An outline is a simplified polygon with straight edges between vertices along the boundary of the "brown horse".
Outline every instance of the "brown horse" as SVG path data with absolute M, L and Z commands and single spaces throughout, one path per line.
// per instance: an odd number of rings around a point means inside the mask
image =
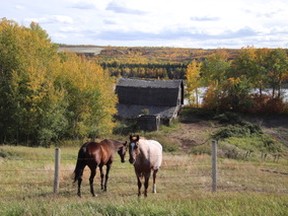
M 135 173 L 137 178 L 138 186 L 138 196 L 142 195 L 141 194 L 141 188 L 142 184 L 141 182 L 141 178 L 144 177 L 144 196 L 147 197 L 147 191 L 149 183 L 149 179 L 151 175 L 151 170 L 153 170 L 153 188 L 152 192 L 156 194 L 156 175 L 161 165 L 162 161 L 162 146 L 158 141 L 152 140 L 140 139 L 139 135 L 134 136 L 130 135 L 129 152 L 129 162 L 134 165 Z
M 95 142 L 88 142 L 82 145 L 79 151 L 76 166 L 74 172 L 75 176 L 74 178 L 74 182 L 78 181 L 78 191 L 77 193 L 80 198 L 81 196 L 81 185 L 83 172 L 86 165 L 90 168 L 91 173 L 89 178 L 90 190 L 92 196 L 95 196 L 93 184 L 94 179 L 96 172 L 97 166 L 99 167 L 101 179 L 101 189 L 105 191 L 107 190 L 107 183 L 109 176 L 109 172 L 114 159 L 114 153 L 117 151 L 120 156 L 122 164 L 125 162 L 126 146 L 127 142 L 122 143 L 118 141 L 105 139 L 99 143 Z M 103 166 L 106 165 L 106 168 L 105 183 L 104 180 Z

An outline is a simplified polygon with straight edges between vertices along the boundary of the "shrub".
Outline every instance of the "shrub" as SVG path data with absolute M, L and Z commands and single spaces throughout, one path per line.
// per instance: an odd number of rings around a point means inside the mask
M 273 98 L 269 100 L 268 100 L 265 107 L 265 112 L 268 113 L 274 113 L 272 114 L 279 113 L 283 113 L 285 106 L 284 101 L 283 103 L 283 99 L 279 98 Z
M 239 114 L 231 112 L 226 112 L 215 116 L 214 119 L 219 121 L 219 123 L 224 124 L 237 124 L 242 123 L 243 120 L 242 119 L 239 115 Z
M 218 130 L 212 137 L 213 138 L 217 140 L 225 139 L 231 137 L 240 137 L 249 136 L 253 134 L 262 134 L 262 132 L 261 128 L 257 125 L 247 122 L 242 122 L 241 124 L 231 125 L 229 125 Z

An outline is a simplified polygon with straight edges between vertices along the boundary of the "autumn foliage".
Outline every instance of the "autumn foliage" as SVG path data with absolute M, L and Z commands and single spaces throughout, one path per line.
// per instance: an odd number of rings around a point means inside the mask
M 229 60 L 227 53 L 223 50 L 218 50 L 206 58 L 201 64 L 199 69 L 200 78 L 197 78 L 197 85 L 195 85 L 195 79 L 189 79 L 193 66 L 196 62 L 192 62 L 188 65 L 186 74 L 187 78 L 187 85 L 194 88 L 187 88 L 190 93 L 200 87 L 206 87 L 207 89 L 203 99 L 202 107 L 218 111 L 231 111 L 257 113 L 287 113 L 287 101 L 285 104 L 283 90 L 288 83 L 288 58 L 287 51 L 283 49 L 256 49 L 252 47 L 248 47 L 240 50 L 240 54 Z
M 117 98 L 113 90 L 113 82 L 108 74 L 97 64 L 84 58 L 79 57 L 71 53 L 57 53 L 57 47 L 50 40 L 46 32 L 37 23 L 31 23 L 29 28 L 21 26 L 12 21 L 2 19 L 0 23 L 0 114 L 1 121 L 0 126 L 0 139 L 1 143 L 16 143 L 23 142 L 33 145 L 38 145 L 47 146 L 53 141 L 70 138 L 95 137 L 99 135 L 111 132 L 113 125 L 112 117 L 116 112 L 115 105 L 116 107 Z

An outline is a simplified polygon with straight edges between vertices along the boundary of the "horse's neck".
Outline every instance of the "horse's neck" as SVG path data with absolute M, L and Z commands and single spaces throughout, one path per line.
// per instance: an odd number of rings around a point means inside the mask
M 113 143 L 114 148 L 116 151 L 120 149 L 121 148 L 123 144 L 120 142 L 116 141 L 112 141 Z
M 114 140 L 107 140 L 108 143 L 113 144 L 111 146 L 113 147 L 115 151 L 119 150 L 119 149 L 122 145 L 122 143 L 118 141 Z
M 146 140 L 142 140 L 140 143 L 140 147 L 139 149 L 141 157 L 141 158 L 146 159 L 149 157 L 149 147 L 147 143 L 146 142 L 145 144 Z

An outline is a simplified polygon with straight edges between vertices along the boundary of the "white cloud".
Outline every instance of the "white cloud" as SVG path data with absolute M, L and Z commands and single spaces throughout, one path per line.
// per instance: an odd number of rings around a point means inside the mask
M 137 15 L 146 14 L 146 12 L 144 11 L 140 11 L 142 10 L 135 9 L 128 7 L 125 6 L 120 4 L 117 2 L 111 2 L 107 5 L 106 10 L 108 10 L 112 11 L 116 13 L 131 14 Z
M 0 15 L 14 20 L 20 24 L 28 24 L 32 21 L 38 22 L 48 33 L 54 42 L 74 44 L 85 43 L 100 45 L 118 45 L 133 46 L 137 45 L 158 46 L 182 46 L 207 48 L 224 47 L 242 47 L 248 45 L 274 47 L 287 46 L 288 34 L 287 27 L 288 1 L 284 0 L 217 0 L 147 0 L 64 0 L 36 1 L 28 0 L 24 1 L 14 0 L 1 2 Z
M 73 24 L 74 22 L 72 17 L 60 15 L 52 15 L 50 16 L 34 18 L 31 18 L 25 19 L 25 21 L 30 22 L 34 21 L 40 24 L 52 24 L 56 23 L 69 24 Z

